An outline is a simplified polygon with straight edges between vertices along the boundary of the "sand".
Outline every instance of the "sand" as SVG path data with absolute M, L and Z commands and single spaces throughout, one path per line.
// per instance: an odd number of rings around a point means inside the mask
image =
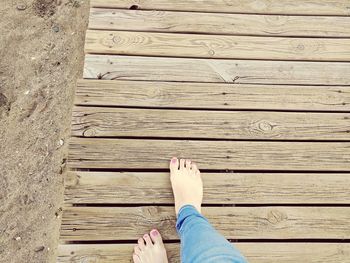
M 76 79 L 82 75 L 84 37 L 87 24 L 89 4 L 87 0 L 1 0 L 0 9 L 0 202 L 0 262 L 55 262 L 56 251 L 59 237 L 59 229 L 62 211 L 63 191 L 63 183 L 66 170 L 65 164 L 70 127 L 71 111 Z

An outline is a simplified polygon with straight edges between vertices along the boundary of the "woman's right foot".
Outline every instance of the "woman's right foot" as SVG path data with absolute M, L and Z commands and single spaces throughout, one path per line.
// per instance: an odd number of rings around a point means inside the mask
M 190 160 L 181 159 L 179 160 L 175 157 L 170 160 L 170 177 L 175 200 L 175 206 L 176 214 L 178 215 L 180 209 L 185 205 L 193 205 L 201 214 L 201 205 L 203 197 L 203 185 L 201 177 L 200 172 L 195 163 Z

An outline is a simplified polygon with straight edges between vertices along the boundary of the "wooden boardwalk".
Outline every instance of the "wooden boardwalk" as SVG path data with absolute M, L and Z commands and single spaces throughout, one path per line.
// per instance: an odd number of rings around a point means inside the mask
M 69 171 L 66 181 L 65 200 L 57 262 L 122 263 L 130 262 L 134 243 L 138 237 L 156 227 L 163 234 L 171 263 L 180 262 L 178 237 L 176 233 L 173 200 L 167 168 L 169 159 L 174 156 L 194 159 L 202 170 L 205 190 L 203 212 L 218 230 L 239 248 L 251 263 L 292 263 L 350 262 L 350 2 L 346 0 L 252 0 L 242 1 L 206 0 L 91 0 L 89 29 L 86 33 L 84 79 L 78 80 L 72 122 L 72 135 L 69 151 Z

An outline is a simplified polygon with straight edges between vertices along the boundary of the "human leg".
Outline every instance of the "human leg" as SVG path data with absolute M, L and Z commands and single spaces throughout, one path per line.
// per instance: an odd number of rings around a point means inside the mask
M 173 158 L 170 163 L 171 179 L 175 200 L 175 208 L 177 216 L 177 222 L 176 227 L 181 239 L 181 257 L 183 263 L 210 262 L 234 262 L 240 263 L 247 262 L 238 250 L 231 244 L 219 233 L 215 230 L 205 217 L 201 215 L 201 206 L 203 194 L 203 186 L 199 170 L 195 164 L 188 160 L 180 160 Z

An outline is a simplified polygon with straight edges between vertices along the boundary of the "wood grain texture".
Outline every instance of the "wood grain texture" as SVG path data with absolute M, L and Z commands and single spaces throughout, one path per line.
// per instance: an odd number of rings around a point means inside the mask
M 268 37 L 208 35 L 190 34 L 158 33 L 143 32 L 113 31 L 88 30 L 86 34 L 85 45 L 85 53 L 150 56 L 183 57 L 206 58 L 245 59 L 297 60 L 312 61 L 350 61 L 350 39 L 305 38 Z
M 168 169 L 169 159 L 173 156 L 194 159 L 202 170 L 204 185 L 203 213 L 226 238 L 238 240 L 237 246 L 251 263 L 293 263 L 350 262 L 350 244 L 343 240 L 350 240 L 350 123 L 350 0 L 244 0 L 178 0 L 91 0 L 89 28 L 86 36 L 84 78 L 78 82 L 73 113 L 72 134 L 69 144 L 68 163 L 69 171 L 65 179 L 65 201 L 57 263 L 92 262 L 99 263 L 130 262 L 134 244 L 139 237 L 154 228 L 159 229 L 165 241 L 175 241 L 166 244 L 170 262 L 180 262 L 179 239 L 175 229 L 176 220 Z
M 249 262 L 254 263 L 293 263 L 297 262 L 318 263 L 340 263 L 350 263 L 350 245 L 345 243 L 344 244 L 326 243 L 235 243 L 234 245 L 239 249 Z M 58 250 L 58 263 L 79 263 L 83 262 L 106 263 L 130 263 L 134 246 L 133 244 L 91 244 L 87 245 L 59 245 Z M 165 244 L 169 261 L 169 263 L 180 263 L 180 244 Z
M 350 143 L 346 142 L 277 142 L 229 141 L 160 140 L 124 139 L 80 138 L 72 137 L 70 143 L 68 163 L 71 168 L 140 168 L 155 169 L 159 168 L 168 169 L 169 159 L 174 156 L 190 158 L 196 161 L 201 169 L 240 170 L 271 170 L 346 171 L 350 171 Z
M 350 111 L 350 87 L 333 86 L 316 87 L 318 86 L 293 86 L 238 84 L 194 83 L 161 82 L 133 81 L 88 80 L 79 80 L 77 84 L 75 100 L 75 104 L 82 105 L 126 106 L 147 107 L 158 107 L 212 109 L 242 109 L 289 110 L 312 111 Z
M 114 8 L 133 9 L 156 10 L 196 11 L 205 12 L 241 13 L 281 14 L 316 15 L 350 15 L 348 0 L 324 0 L 320 1 L 312 0 L 286 0 L 282 1 L 260 0 L 247 0 L 243 1 L 239 0 L 232 0 L 228 1 L 224 0 L 209 0 L 205 1 L 199 0 L 180 0 L 176 1 L 162 0 L 122 0 L 118 1 L 112 0 L 91 0 L 91 7 L 103 7 Z
M 132 109 L 97 107 L 80 107 L 76 106 L 73 110 L 72 125 L 72 135 L 87 137 L 120 137 L 124 136 L 133 137 L 194 138 L 259 140 L 263 139 L 272 140 L 339 140 L 350 141 L 350 113 L 318 113 L 274 112 L 234 111 L 227 112 L 223 111 L 212 111 L 149 109 Z
M 318 204 L 350 204 L 350 196 L 349 192 L 350 186 L 349 174 L 321 173 L 201 173 L 204 184 L 204 204 Z M 65 182 L 65 202 L 73 204 L 104 204 L 108 203 L 115 204 L 170 204 L 174 203 L 169 177 L 169 173 L 121 172 L 94 172 L 72 171 L 67 174 Z
M 90 12 L 89 29 L 116 30 L 159 32 L 190 33 L 220 34 L 233 35 L 249 35 L 272 36 L 294 36 L 317 37 L 350 37 L 350 17 L 318 16 L 291 16 L 285 15 L 281 16 L 275 15 L 229 14 L 186 12 L 156 11 L 134 10 L 90 8 Z
M 136 56 L 97 55 L 85 55 L 84 78 L 95 79 L 134 80 L 192 82 L 213 82 L 263 84 L 294 84 L 317 85 L 350 85 L 350 64 L 342 62 L 328 62 L 272 61 L 248 60 L 195 59 L 185 58 L 140 57 Z
M 345 239 L 350 237 L 350 207 L 292 207 L 274 206 L 272 207 L 219 207 L 203 207 L 202 211 L 214 227 L 227 238 L 232 239 L 297 239 L 312 238 L 317 239 L 322 238 Z M 142 207 L 69 207 L 65 208 L 62 220 L 61 233 L 61 239 L 66 241 L 99 240 L 135 240 L 153 228 L 157 228 L 162 234 L 164 240 L 177 240 L 178 236 L 175 227 L 176 219 L 174 207 L 154 206 L 144 206 Z

